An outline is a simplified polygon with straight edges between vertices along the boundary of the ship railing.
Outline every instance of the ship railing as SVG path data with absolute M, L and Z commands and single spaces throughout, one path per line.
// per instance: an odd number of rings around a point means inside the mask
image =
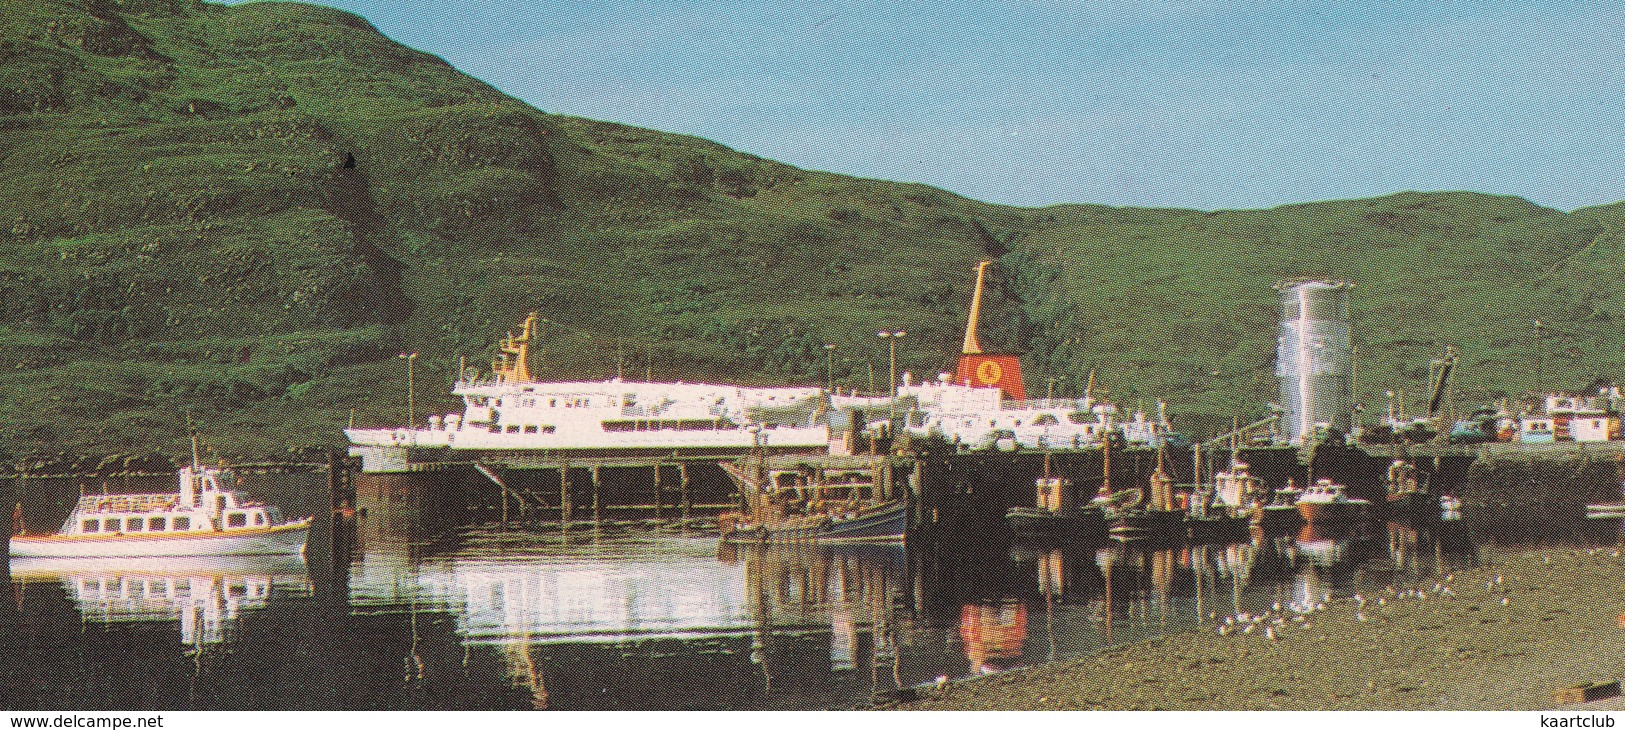
M 1058 398 L 1050 399 L 1011 399 L 1003 401 L 1003 407 L 1008 410 L 1059 409 L 1077 411 L 1089 411 L 1088 403 L 1083 399 Z

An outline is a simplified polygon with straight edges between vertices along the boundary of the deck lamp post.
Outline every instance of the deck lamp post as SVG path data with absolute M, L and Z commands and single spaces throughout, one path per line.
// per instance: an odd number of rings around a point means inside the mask
M 414 428 L 415 420 L 415 394 L 414 371 L 414 362 L 419 353 L 413 352 L 411 353 L 399 353 L 398 358 L 406 361 L 408 366 L 408 415 L 407 424 L 409 429 Z
M 834 394 L 833 381 L 833 354 L 837 345 L 827 343 L 822 346 L 826 350 L 827 370 L 827 378 L 828 382 L 827 389 L 830 394 Z
M 1067 377 L 1065 375 L 1046 378 L 1047 390 L 1045 405 L 1046 408 L 1052 407 L 1051 402 L 1053 398 L 1054 389 L 1057 382 L 1064 381 Z
M 1536 381 L 1535 388 L 1537 392 L 1544 387 L 1543 382 L 1544 349 L 1543 338 L 1544 327 L 1541 319 L 1533 319 L 1533 326 L 1537 352 L 1536 357 L 1535 377 Z
M 890 398 L 888 430 L 895 419 L 895 403 L 897 395 L 896 350 L 896 344 L 898 340 L 906 336 L 906 331 L 899 330 L 892 332 L 884 331 L 878 332 L 877 336 L 887 341 L 888 345 L 890 362 Z

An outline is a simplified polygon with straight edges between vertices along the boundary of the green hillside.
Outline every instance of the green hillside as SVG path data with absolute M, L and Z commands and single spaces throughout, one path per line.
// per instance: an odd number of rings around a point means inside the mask
M 837 343 L 835 376 L 846 387 L 884 386 L 886 360 L 877 329 L 908 329 L 899 359 L 918 374 L 943 369 L 957 345 L 975 260 L 999 257 L 983 343 L 1027 352 L 1029 389 L 1041 394 L 1044 376 L 1067 374 L 1062 391 L 1077 391 L 1090 367 L 1124 401 L 1166 396 L 1174 416 L 1198 427 L 1260 412 L 1273 397 L 1274 280 L 1308 273 L 1353 279 L 1364 398 L 1394 385 L 1418 393 L 1430 359 L 1448 342 L 1464 349 L 1463 404 L 1532 387 L 1533 317 L 1549 323 L 1543 371 L 1551 384 L 1572 387 L 1621 372 L 1625 351 L 1615 334 L 1622 249 L 1613 206 L 1562 214 L 1518 200 L 1449 192 L 1216 213 L 1065 206 L 1034 210 L 985 205 L 937 189 L 800 170 L 697 139 L 540 112 L 378 33 L 361 18 L 322 7 L 277 2 L 222 7 L 183 0 L 30 0 L 0 12 L 0 458 L 45 451 L 98 452 L 156 449 L 178 456 L 189 417 L 227 452 L 247 456 L 336 442 L 352 411 L 358 424 L 398 423 L 406 414 L 404 351 L 416 351 L 420 413 L 454 407 L 444 394 L 460 355 L 483 364 L 496 338 L 534 309 L 548 318 L 532 368 L 544 378 L 628 377 L 814 383 L 825 379 L 825 343 Z

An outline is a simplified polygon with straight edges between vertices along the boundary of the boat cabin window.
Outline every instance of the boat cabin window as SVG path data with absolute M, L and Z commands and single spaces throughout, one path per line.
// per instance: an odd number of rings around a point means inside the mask
M 553 433 L 557 430 L 555 426 L 550 425 L 542 427 L 542 432 L 549 434 Z
M 247 517 L 245 513 L 239 512 L 227 513 L 226 522 L 227 527 L 245 527 L 247 524 Z
M 185 531 L 190 530 L 190 517 L 175 517 L 172 523 L 174 531 Z
M 99 532 L 99 521 L 94 519 L 90 519 L 88 520 L 84 520 L 81 525 L 81 532 L 88 533 L 94 533 Z
M 109 518 L 104 520 L 103 531 L 106 532 L 114 532 L 112 533 L 122 532 L 122 519 L 118 518 Z
M 530 408 L 535 407 L 536 403 L 536 398 L 526 398 L 521 401 L 522 407 Z
M 557 400 L 555 399 L 550 399 L 549 402 L 549 407 L 557 407 Z
M 521 428 L 517 425 L 510 425 L 506 427 L 506 433 L 519 433 Z
M 529 434 L 533 434 L 538 432 L 538 427 L 535 425 L 525 425 L 523 431 L 523 432 Z
M 148 531 L 164 531 L 166 528 L 165 523 L 167 518 L 161 517 L 153 517 L 148 519 Z
M 275 506 L 269 506 L 267 509 L 267 513 L 272 524 L 277 525 L 282 524 L 284 520 L 279 508 Z
M 261 525 L 265 524 L 265 519 L 264 514 L 260 513 L 255 513 L 254 518 L 254 525 Z
M 143 531 L 144 522 L 142 518 L 136 517 L 127 520 L 126 530 L 130 532 L 139 532 Z

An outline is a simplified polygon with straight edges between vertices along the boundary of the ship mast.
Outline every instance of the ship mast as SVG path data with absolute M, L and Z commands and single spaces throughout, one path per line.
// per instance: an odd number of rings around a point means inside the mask
M 983 352 L 976 336 L 985 278 L 985 273 L 992 261 L 980 261 L 977 268 L 977 277 L 961 354 L 979 354 Z
M 517 337 L 510 333 L 500 345 L 501 353 L 493 364 L 493 371 L 503 383 L 529 382 L 531 378 L 528 368 L 528 344 L 532 337 L 540 316 L 532 311 L 523 323 L 521 333 Z

